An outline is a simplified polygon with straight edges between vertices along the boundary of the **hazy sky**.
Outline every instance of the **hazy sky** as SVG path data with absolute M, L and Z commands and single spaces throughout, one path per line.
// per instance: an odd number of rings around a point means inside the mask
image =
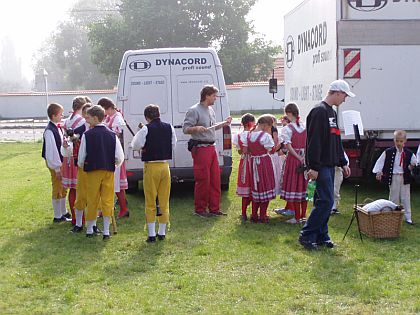
M 32 80 L 32 61 L 33 53 L 40 48 L 43 42 L 54 30 L 58 23 L 66 18 L 68 11 L 77 0 L 1 0 L 0 9 L 0 41 L 4 36 L 9 36 L 14 41 L 16 52 L 21 59 L 24 75 Z M 271 40 L 277 44 L 282 44 L 283 34 L 283 16 L 304 0 L 258 0 L 250 14 L 248 19 L 253 20 L 257 31 L 265 35 L 267 39 Z

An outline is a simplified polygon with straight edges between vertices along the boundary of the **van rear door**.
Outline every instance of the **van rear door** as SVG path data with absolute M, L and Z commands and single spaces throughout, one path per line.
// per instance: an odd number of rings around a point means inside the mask
M 132 128 L 135 133 L 139 122 L 146 124 L 144 113 L 144 108 L 150 104 L 156 104 L 160 106 L 161 117 L 162 121 L 172 123 L 172 111 L 171 100 L 170 67 L 157 66 L 160 60 L 170 58 L 170 54 L 155 53 L 135 54 L 128 56 L 127 61 L 123 95 L 127 96 L 127 100 L 124 110 L 127 122 Z M 139 153 L 130 149 L 128 149 L 127 158 L 127 169 L 134 169 L 143 168 Z M 127 148 L 133 137 L 126 134 L 124 138 L 125 149 Z M 169 161 L 171 167 L 173 167 L 173 161 Z
M 216 60 L 211 52 L 170 53 L 172 89 L 172 108 L 173 122 L 178 140 L 175 151 L 174 164 L 177 167 L 192 167 L 193 165 L 191 154 L 187 151 L 187 143 L 191 136 L 183 134 L 182 130 L 182 126 L 187 110 L 193 105 L 200 101 L 200 92 L 204 85 L 213 84 L 220 89 L 216 69 Z M 220 153 L 223 149 L 223 136 L 221 130 L 216 131 L 216 151 Z M 222 115 L 220 99 L 219 97 L 213 107 L 216 114 L 216 122 L 222 121 Z M 223 165 L 223 158 L 219 155 L 219 165 Z

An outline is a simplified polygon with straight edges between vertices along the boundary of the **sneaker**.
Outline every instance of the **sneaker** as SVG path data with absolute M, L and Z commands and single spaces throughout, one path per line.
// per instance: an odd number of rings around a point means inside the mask
M 270 219 L 270 217 L 268 216 L 263 217 L 265 218 L 260 218 L 259 221 L 261 223 L 269 223 Z
M 415 223 L 411 221 L 404 221 L 408 224 L 411 225 L 415 225 Z
M 211 216 L 209 213 L 205 212 L 194 212 L 194 215 L 198 216 L 202 218 L 207 218 Z
M 163 241 L 164 240 L 166 236 L 165 235 L 161 235 L 157 234 L 157 237 L 159 241 Z
M 93 232 L 92 234 L 90 233 L 86 233 L 86 237 L 89 238 L 93 238 L 94 236 Z
M 83 226 L 80 227 L 76 225 L 69 231 L 72 233 L 79 233 L 83 231 Z
M 64 216 L 63 216 L 59 218 L 54 218 L 53 221 L 53 223 L 68 222 L 72 220 L 70 219 L 69 219 Z
M 156 242 L 156 237 L 153 237 L 149 236 L 146 240 L 147 243 L 152 243 Z
M 335 208 L 331 210 L 330 214 L 332 215 L 337 214 L 341 214 L 339 210 Z
M 217 211 L 208 213 L 212 216 L 226 216 L 227 214 L 219 210 Z
M 318 248 L 318 247 L 317 243 L 311 242 L 307 240 L 305 240 L 301 235 L 298 240 L 299 242 L 305 249 L 310 250 L 317 250 Z
M 68 212 L 64 215 L 62 216 L 66 218 L 68 219 L 71 219 L 72 217 L 70 213 Z
M 103 241 L 107 241 L 110 240 L 110 235 L 103 235 Z
M 291 224 L 296 224 L 299 222 L 294 218 L 292 218 L 288 220 L 287 219 L 286 223 Z
M 279 215 L 288 216 L 292 216 L 294 215 L 294 211 L 292 210 L 287 209 L 283 208 L 284 209 L 274 209 L 274 212 Z
M 93 226 L 93 231 L 95 235 L 101 235 L 102 233 L 102 232 L 97 226 Z

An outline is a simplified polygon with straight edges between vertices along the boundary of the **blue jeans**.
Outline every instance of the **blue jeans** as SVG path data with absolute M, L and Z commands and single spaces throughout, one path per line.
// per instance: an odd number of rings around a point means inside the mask
M 311 243 L 318 242 L 325 242 L 330 240 L 328 232 L 328 222 L 333 204 L 334 200 L 334 183 L 335 167 L 323 167 L 319 170 L 316 182 L 316 190 L 314 196 L 314 207 L 306 223 L 300 233 L 302 239 Z

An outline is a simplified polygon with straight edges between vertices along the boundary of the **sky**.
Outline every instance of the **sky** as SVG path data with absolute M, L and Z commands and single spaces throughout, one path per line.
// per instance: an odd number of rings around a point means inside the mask
M 8 37 L 12 39 L 14 43 L 16 52 L 21 61 L 23 74 L 28 80 L 33 80 L 32 66 L 34 53 L 38 50 L 60 22 L 66 19 L 68 12 L 77 0 L 0 0 L 0 44 L 4 37 Z M 253 8 L 249 15 L 249 20 L 253 20 L 256 31 L 265 35 L 266 39 L 273 41 L 276 44 L 282 44 L 283 38 L 283 16 L 304 0 L 259 0 Z

